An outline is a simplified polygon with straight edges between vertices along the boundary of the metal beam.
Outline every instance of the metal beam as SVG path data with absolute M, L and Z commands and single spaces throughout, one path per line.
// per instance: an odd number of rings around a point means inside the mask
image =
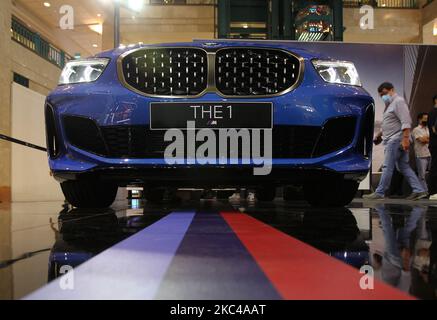
M 269 33 L 269 38 L 275 40 L 275 39 L 279 39 L 279 15 L 280 13 L 279 0 L 271 0 L 270 3 L 269 14 L 270 28 Z
M 331 0 L 333 11 L 333 17 L 334 37 L 334 41 L 343 41 L 343 4 L 342 0 Z
M 231 7 L 230 0 L 218 0 L 218 38 L 227 38 L 230 30 L 230 25 Z
M 120 46 L 120 19 L 121 21 L 120 12 L 120 2 L 116 0 L 115 2 L 114 0 L 114 47 L 117 48 Z
M 292 5 L 291 0 L 283 0 L 282 5 L 282 10 L 283 20 L 282 18 L 283 24 L 282 29 L 283 39 L 294 39 L 294 27 L 292 30 L 292 28 L 294 24 L 294 18 L 292 10 Z

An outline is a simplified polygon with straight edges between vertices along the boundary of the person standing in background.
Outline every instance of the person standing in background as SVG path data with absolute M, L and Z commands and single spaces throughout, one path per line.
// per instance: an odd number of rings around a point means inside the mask
M 414 129 L 412 133 L 414 140 L 414 148 L 415 152 L 416 164 L 418 176 L 425 190 L 428 191 L 428 188 L 426 180 L 426 173 L 430 163 L 431 154 L 429 148 L 430 134 L 428 126 L 428 113 L 420 113 L 418 116 L 418 126 Z
M 430 182 L 429 186 L 430 200 L 437 200 L 437 94 L 433 98 L 433 109 L 429 114 L 428 125 L 430 136 L 429 148 L 431 155 L 431 165 L 429 177 L 429 182 Z

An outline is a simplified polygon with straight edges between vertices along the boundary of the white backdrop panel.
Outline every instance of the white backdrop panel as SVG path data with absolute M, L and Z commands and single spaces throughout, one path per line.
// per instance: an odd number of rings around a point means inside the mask
M 64 199 L 58 183 L 49 175 L 49 170 L 46 153 L 19 145 L 13 143 L 12 148 L 12 202 L 33 201 L 55 201 Z M 46 146 L 45 133 L 44 108 L 45 97 L 20 85 L 12 83 L 12 137 L 45 147 Z

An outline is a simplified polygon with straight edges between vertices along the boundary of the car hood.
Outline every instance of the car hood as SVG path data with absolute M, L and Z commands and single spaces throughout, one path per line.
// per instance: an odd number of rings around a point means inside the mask
M 196 40 L 192 42 L 165 43 L 145 45 L 140 44 L 124 46 L 111 50 L 106 51 L 96 55 L 95 57 L 117 58 L 121 55 L 132 50 L 143 48 L 158 47 L 190 47 L 208 49 L 212 50 L 227 47 L 246 47 L 267 48 L 287 50 L 300 56 L 305 59 L 328 59 L 330 57 L 321 53 L 303 49 L 297 46 L 295 41 L 261 41 L 251 40 L 243 41 L 221 40 Z

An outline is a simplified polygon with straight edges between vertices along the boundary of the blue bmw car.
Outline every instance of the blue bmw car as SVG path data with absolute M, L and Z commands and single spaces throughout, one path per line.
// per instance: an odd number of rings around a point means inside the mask
M 324 55 L 295 48 L 292 42 L 220 41 L 128 46 L 101 53 L 89 59 L 71 61 L 64 67 L 59 85 L 47 98 L 45 111 L 49 165 L 54 177 L 59 181 L 66 199 L 75 207 L 107 207 L 113 203 L 118 187 L 130 185 L 144 186 L 147 200 L 156 200 L 163 196 L 165 190 L 183 188 L 234 188 L 243 187 L 255 189 L 258 200 L 267 201 L 274 199 L 277 187 L 296 186 L 303 187 L 305 198 L 313 206 L 342 206 L 350 203 L 357 191 L 359 184 L 368 174 L 371 162 L 374 116 L 374 100 L 362 87 L 358 73 L 352 62 L 340 61 Z M 206 136 L 226 130 L 228 141 L 236 133 L 238 143 L 223 153 L 215 154 L 224 141 L 209 141 L 208 161 L 197 161 L 191 158 L 199 153 Z M 264 174 L 254 174 L 254 168 L 267 164 L 270 169 Z M 257 162 L 255 156 L 246 162 L 244 151 L 264 159 L 264 164 Z

